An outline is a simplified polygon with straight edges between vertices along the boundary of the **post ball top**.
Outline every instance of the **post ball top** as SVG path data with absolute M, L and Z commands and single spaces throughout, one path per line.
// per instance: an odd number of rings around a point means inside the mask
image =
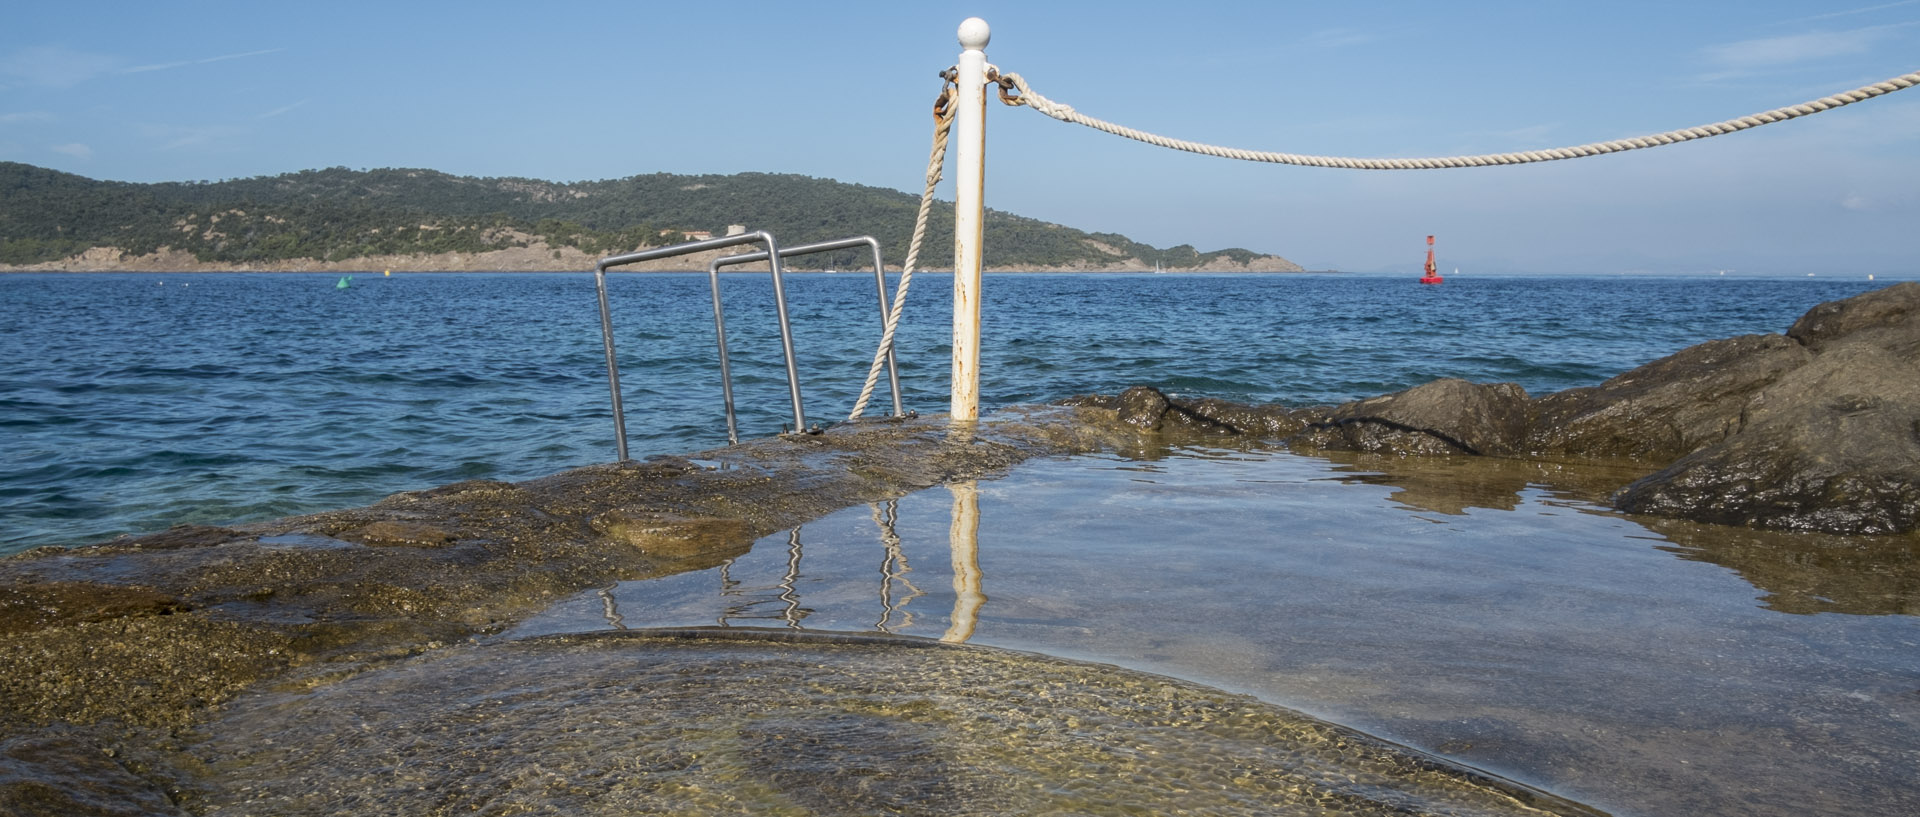
M 965 50 L 984 50 L 990 40 L 990 30 L 986 21 L 977 17 L 970 17 L 961 23 L 958 30 L 958 40 Z

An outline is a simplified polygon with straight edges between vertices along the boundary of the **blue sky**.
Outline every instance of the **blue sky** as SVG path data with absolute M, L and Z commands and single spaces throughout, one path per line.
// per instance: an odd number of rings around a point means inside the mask
M 1172 136 L 1254 149 L 1333 155 L 1423 156 L 1533 149 L 1604 140 L 1711 122 L 1811 99 L 1920 69 L 1920 2 L 1570 2 L 1350 3 L 1234 2 L 452 3 L 140 3 L 30 0 L 12 5 L 0 30 L 0 157 L 98 178 L 144 182 L 247 177 L 322 167 L 426 167 L 457 174 L 582 181 L 647 173 L 788 172 L 918 192 L 940 71 L 955 61 L 957 23 L 977 14 L 994 27 L 989 60 L 1084 113 Z M 1085 229 L 1120 232 L 1155 245 L 1240 246 L 1284 255 L 1310 268 L 1416 269 L 1427 233 L 1438 233 L 1442 270 L 1470 272 L 1920 274 L 1920 88 L 1817 116 L 1684 145 L 1544 165 L 1447 171 L 1365 172 L 1242 163 L 1165 151 L 994 104 L 988 114 L 988 206 Z

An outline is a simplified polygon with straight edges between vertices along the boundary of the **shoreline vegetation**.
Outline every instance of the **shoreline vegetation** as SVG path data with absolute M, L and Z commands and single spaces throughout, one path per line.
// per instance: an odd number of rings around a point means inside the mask
M 869 234 L 898 262 L 905 257 L 919 200 L 904 192 L 789 174 L 680 175 L 657 173 L 612 180 L 559 183 L 533 179 L 460 177 L 426 169 L 319 170 L 213 182 L 134 183 L 102 181 L 19 163 L 0 161 L 0 271 L 408 271 L 539 271 L 589 269 L 604 257 L 742 230 L 766 230 L 790 246 Z M 1129 271 L 1298 272 L 1303 268 L 1281 256 L 1237 248 L 1201 252 L 1189 244 L 1160 249 L 1114 233 L 1095 233 L 989 209 L 986 265 L 991 270 L 1060 272 Z M 865 264 L 858 249 L 790 259 L 795 270 L 858 270 Z M 703 269 L 715 255 L 684 256 L 636 266 L 652 270 Z M 952 233 L 951 209 L 935 207 L 927 229 L 935 236 Z
M 380 276 L 383 272 L 417 274 L 563 274 L 591 272 L 598 257 L 577 268 L 554 267 L 524 268 L 461 266 L 431 258 L 414 266 L 377 266 L 355 265 L 351 260 L 323 267 L 261 268 L 232 266 L 169 267 L 131 265 L 105 268 L 74 268 L 48 264 L 24 266 L 0 265 L 0 275 L 45 273 L 78 275 L 101 274 L 339 274 Z M 1126 275 L 1156 273 L 1153 269 L 1123 268 L 1081 269 L 1054 267 L 985 268 L 984 274 L 1059 274 Z M 1166 274 L 1335 275 L 1351 273 L 1344 270 L 1303 270 L 1240 268 L 1161 269 Z M 681 258 L 658 264 L 637 264 L 620 267 L 619 272 L 674 273 L 705 273 L 705 266 L 690 266 Z M 783 274 L 853 274 L 872 273 L 870 266 L 828 270 L 812 268 L 799 269 L 783 267 Z M 750 267 L 722 268 L 720 274 L 765 275 L 767 269 Z M 950 274 L 949 268 L 917 268 L 915 273 Z M 903 270 L 899 264 L 888 264 L 885 271 L 895 275 Z

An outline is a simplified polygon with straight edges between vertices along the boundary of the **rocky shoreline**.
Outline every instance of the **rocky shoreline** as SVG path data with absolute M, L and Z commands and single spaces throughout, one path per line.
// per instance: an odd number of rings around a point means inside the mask
M 1358 452 L 1406 461 L 1470 460 L 1567 469 L 1621 511 L 1672 518 L 1667 530 L 1703 523 L 1851 535 L 1892 535 L 1907 553 L 1920 515 L 1920 284 L 1906 283 L 1814 308 L 1783 335 L 1754 335 L 1700 344 L 1593 386 L 1532 398 L 1517 386 L 1446 380 L 1335 407 L 1294 408 L 1175 398 L 1149 387 L 1067 400 L 1065 406 L 1006 410 L 975 426 L 952 426 L 939 417 L 857 422 L 816 435 L 773 438 L 694 455 L 592 466 L 521 483 L 475 481 L 395 495 L 368 507 L 227 527 L 190 526 L 73 549 L 42 548 L 0 560 L 0 812 L 30 814 L 183 814 L 177 745 L 236 695 L 265 688 L 309 689 L 398 660 L 496 634 L 568 594 L 610 583 L 712 566 L 751 547 L 757 538 L 845 507 L 1000 472 L 1027 458 L 1104 451 L 1151 458 L 1171 445 L 1247 439 L 1307 453 Z M 1831 604 L 1830 592 L 1790 588 L 1775 593 L 1785 605 Z M 1764 533 L 1768 549 L 1796 553 L 1784 534 Z M 1754 576 L 1779 572 L 1764 558 L 1737 568 Z
M 1457 455 L 1565 461 L 1620 460 L 1643 464 L 1652 472 L 1613 491 L 1609 501 L 1616 510 L 1720 524 L 1849 535 L 1905 535 L 1920 530 L 1920 283 L 1908 282 L 1813 308 L 1783 334 L 1751 335 L 1702 343 L 1600 383 L 1533 398 L 1514 383 L 1477 384 L 1451 378 L 1331 408 L 1250 407 L 1211 399 L 1179 400 L 1149 387 L 1136 387 L 1118 395 L 1075 398 L 1066 403 L 1112 413 L 1113 420 L 1149 430 L 1182 427 L 1200 431 L 1276 438 L 1298 452 L 1352 451 L 1407 455 Z

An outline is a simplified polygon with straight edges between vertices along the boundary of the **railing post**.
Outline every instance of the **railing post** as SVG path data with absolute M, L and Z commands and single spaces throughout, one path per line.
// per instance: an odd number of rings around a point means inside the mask
M 986 57 L 984 50 L 991 35 L 986 21 L 976 17 L 965 20 L 958 29 L 959 43 L 964 47 L 957 64 L 958 97 L 955 115 L 956 187 L 954 293 L 954 322 L 952 350 L 951 420 L 973 421 L 978 419 L 982 260 L 986 82 Z

